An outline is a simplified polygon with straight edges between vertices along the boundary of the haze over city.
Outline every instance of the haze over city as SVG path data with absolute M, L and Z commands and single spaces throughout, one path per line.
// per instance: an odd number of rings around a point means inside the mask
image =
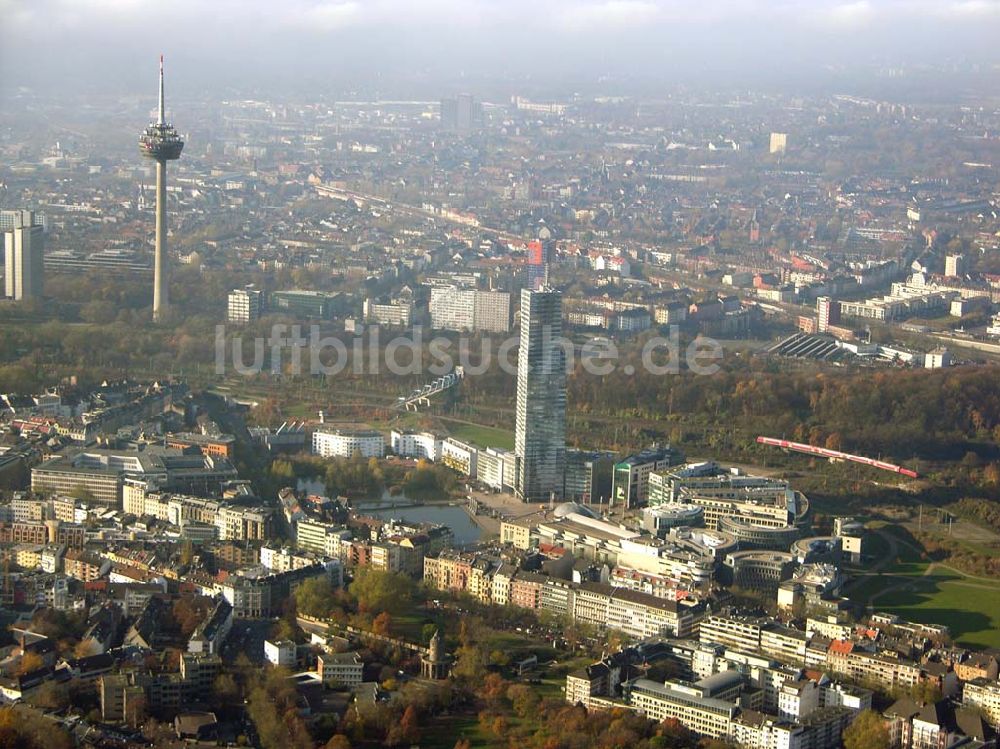
M 545 89 L 565 85 L 613 94 L 636 88 L 646 91 L 682 84 L 769 87 L 788 84 L 811 90 L 819 86 L 872 88 L 871 73 L 924 71 L 979 73 L 995 85 L 997 57 L 994 35 L 1000 26 L 1000 4 L 993 0 L 859 0 L 855 2 L 817 1 L 717 0 L 695 3 L 684 0 L 462 0 L 343 2 L 235 0 L 207 3 L 190 0 L 155 4 L 122 0 L 3 0 L 2 93 L 29 85 L 39 94 L 71 91 L 138 93 L 151 50 L 166 52 L 173 60 L 173 73 L 179 90 L 258 92 L 286 90 L 297 93 L 366 90 L 401 95 L 426 95 L 432 85 L 460 86 L 463 80 L 501 86 L 509 77 Z

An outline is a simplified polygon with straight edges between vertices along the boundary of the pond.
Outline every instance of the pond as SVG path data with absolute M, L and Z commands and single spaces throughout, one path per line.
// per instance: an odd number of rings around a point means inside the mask
M 401 507 L 395 506 L 410 504 L 411 500 L 403 494 L 391 495 L 385 491 L 380 499 L 363 500 L 352 503 L 359 512 L 381 518 L 412 522 L 434 523 L 449 526 L 452 530 L 456 544 L 461 545 L 477 542 L 481 535 L 481 530 L 462 507 L 442 504 L 430 504 L 417 506 Z M 325 483 L 320 479 L 298 479 L 297 490 L 311 494 L 326 495 Z
M 464 508 L 450 505 L 425 505 L 416 507 L 375 510 L 366 513 L 384 519 L 396 519 L 401 521 L 435 523 L 450 527 L 454 535 L 456 545 L 461 545 L 473 543 L 479 540 L 482 531 L 473 521 Z

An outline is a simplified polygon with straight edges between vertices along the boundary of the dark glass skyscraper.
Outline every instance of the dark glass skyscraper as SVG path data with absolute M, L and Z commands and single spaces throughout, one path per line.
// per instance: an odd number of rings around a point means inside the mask
M 566 353 L 562 347 L 561 293 L 547 289 L 537 290 L 524 289 L 521 294 L 520 342 L 518 365 L 515 448 L 518 463 L 516 493 L 525 502 L 547 501 L 551 494 L 562 497 L 566 462 L 565 432 L 566 426 Z

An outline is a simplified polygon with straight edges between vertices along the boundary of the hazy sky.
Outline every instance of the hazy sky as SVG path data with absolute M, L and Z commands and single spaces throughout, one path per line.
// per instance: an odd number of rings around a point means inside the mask
M 821 69 L 942 62 L 998 64 L 999 0 L 169 0 L 0 0 L 0 81 L 7 94 L 17 82 L 53 92 L 62 84 L 114 91 L 139 91 L 155 73 L 156 56 L 163 51 L 180 87 L 290 88 L 370 86 L 374 77 L 405 92 L 406 85 L 530 75 L 539 82 L 586 81 L 605 75 L 693 81 L 701 73 L 747 85 L 755 78 L 807 76 Z

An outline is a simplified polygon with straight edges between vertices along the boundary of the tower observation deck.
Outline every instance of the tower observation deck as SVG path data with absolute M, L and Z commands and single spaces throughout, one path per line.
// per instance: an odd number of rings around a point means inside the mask
M 168 308 L 167 251 L 166 244 L 166 161 L 179 159 L 184 146 L 184 141 L 177 133 L 173 126 L 166 122 L 165 113 L 163 59 L 160 55 L 158 119 L 145 128 L 139 139 L 139 150 L 142 155 L 156 161 L 156 220 L 153 316 L 154 321 L 162 320 Z

